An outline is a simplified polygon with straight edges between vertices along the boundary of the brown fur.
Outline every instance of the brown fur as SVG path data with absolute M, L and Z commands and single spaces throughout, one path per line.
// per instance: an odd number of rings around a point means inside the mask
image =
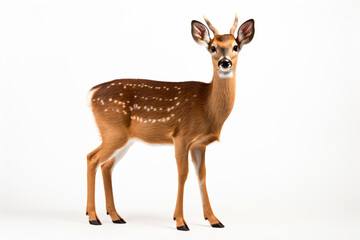
M 214 46 L 220 50 L 212 54 L 214 73 L 211 83 L 195 82 L 165 82 L 137 79 L 123 79 L 115 80 L 98 85 L 92 88 L 91 107 L 102 138 L 102 144 L 92 152 L 88 154 L 88 197 L 87 210 L 90 221 L 100 223 L 95 211 L 95 176 L 97 167 L 101 164 L 104 182 L 107 210 L 114 222 L 122 220 L 114 205 L 111 182 L 111 172 L 115 162 L 115 152 L 126 144 L 129 139 L 135 138 L 150 143 L 175 144 L 175 155 L 178 168 L 178 194 L 174 217 L 177 227 L 187 228 L 183 215 L 183 200 L 184 186 L 188 171 L 188 152 L 190 151 L 198 173 L 203 202 L 204 217 L 213 225 L 222 225 L 212 212 L 206 188 L 205 177 L 205 150 L 207 145 L 219 139 L 222 126 L 233 108 L 235 97 L 235 80 L 237 53 L 232 51 L 233 47 L 237 42 L 233 35 L 227 34 L 225 35 L 217 35 L 209 42 L 209 47 Z M 225 56 L 223 52 L 227 52 L 226 57 L 231 59 L 233 75 L 231 78 L 223 78 L 219 75 L 218 60 Z

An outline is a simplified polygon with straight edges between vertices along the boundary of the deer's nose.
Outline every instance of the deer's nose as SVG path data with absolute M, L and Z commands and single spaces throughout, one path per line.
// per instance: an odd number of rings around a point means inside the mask
M 226 69 L 227 69 L 231 68 L 232 64 L 232 63 L 229 59 L 225 58 L 221 59 L 218 63 L 218 67 L 225 70 Z

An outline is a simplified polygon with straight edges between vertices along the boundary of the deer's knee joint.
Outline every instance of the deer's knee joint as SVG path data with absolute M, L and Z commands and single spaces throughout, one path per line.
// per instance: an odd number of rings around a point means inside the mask
M 91 170 L 97 169 L 97 168 L 99 165 L 99 159 L 97 158 L 94 157 L 96 156 L 89 156 L 88 154 L 87 160 L 87 164 L 89 169 L 93 169 Z

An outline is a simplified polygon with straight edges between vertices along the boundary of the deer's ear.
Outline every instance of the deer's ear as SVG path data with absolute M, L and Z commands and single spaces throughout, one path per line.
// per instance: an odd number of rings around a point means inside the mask
M 208 45 L 210 42 L 210 36 L 208 28 L 203 24 L 202 23 L 195 20 L 193 20 L 191 24 L 192 30 L 191 28 L 192 36 L 197 43 L 204 46 L 208 46 Z
M 237 37 L 237 42 L 240 44 L 246 44 L 250 42 L 253 39 L 255 31 L 254 25 L 254 21 L 255 20 L 251 19 L 245 22 L 239 27 Z

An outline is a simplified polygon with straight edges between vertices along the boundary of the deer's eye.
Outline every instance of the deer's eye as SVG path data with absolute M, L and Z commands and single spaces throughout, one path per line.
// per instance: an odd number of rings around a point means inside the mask
M 216 52 L 216 49 L 213 45 L 211 48 L 211 52 Z
M 238 45 L 235 45 L 233 48 L 233 50 L 237 52 L 239 49 Z

